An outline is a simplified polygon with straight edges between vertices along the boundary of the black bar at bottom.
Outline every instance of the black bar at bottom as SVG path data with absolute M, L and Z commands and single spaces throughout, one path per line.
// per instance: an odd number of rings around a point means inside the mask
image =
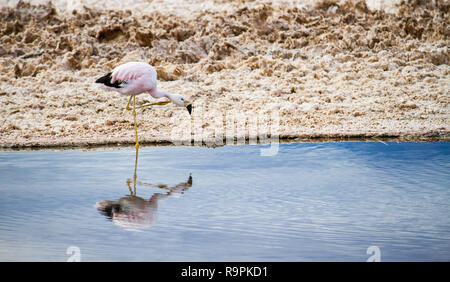
M 392 263 L 388 262 L 374 263 L 359 262 L 355 263 L 277 262 L 155 262 L 121 263 L 117 262 L 109 263 L 96 263 L 82 262 L 80 263 L 26 263 L 21 265 L 17 264 L 19 271 L 13 267 L 14 263 L 3 263 L 2 268 L 3 274 L 7 275 L 9 270 L 16 280 L 31 274 L 35 277 L 56 278 L 69 275 L 71 279 L 85 281 L 87 277 L 104 281 L 124 279 L 130 280 L 135 278 L 157 281 L 165 280 L 186 281 L 289 281 L 314 280 L 325 278 L 356 278 L 360 280 L 366 278 L 384 279 L 398 273 L 402 278 L 413 277 L 423 274 L 428 275 L 432 273 L 437 275 L 441 272 L 445 274 L 448 268 L 448 263 Z

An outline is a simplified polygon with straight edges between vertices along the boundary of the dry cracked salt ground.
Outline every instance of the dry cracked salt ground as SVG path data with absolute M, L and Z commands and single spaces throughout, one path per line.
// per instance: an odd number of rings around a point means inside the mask
M 266 124 L 273 124 L 279 118 L 279 137 L 348 137 L 411 136 L 449 138 L 450 38 L 450 14 L 448 1 L 394 1 L 389 12 L 371 9 L 364 1 L 315 1 L 313 5 L 300 5 L 300 1 L 193 1 L 184 2 L 168 1 L 129 1 L 128 9 L 107 10 L 86 1 L 88 6 L 77 5 L 66 11 L 60 7 L 61 1 L 50 4 L 31 4 L 21 1 L 11 7 L 3 7 L 0 13 L 0 147 L 134 143 L 134 134 L 131 113 L 125 110 L 127 98 L 92 84 L 96 78 L 115 66 L 128 61 L 145 61 L 157 67 L 160 88 L 187 96 L 195 104 L 191 121 L 185 111 L 173 105 L 143 110 L 138 115 L 141 142 L 173 141 L 173 131 L 189 126 L 206 138 L 217 131 L 227 133 L 222 122 L 232 115 L 237 121 L 250 123 L 250 117 L 267 117 Z M 144 93 L 136 100 L 142 104 L 153 99 Z M 248 134 L 248 129 L 239 126 L 236 136 Z

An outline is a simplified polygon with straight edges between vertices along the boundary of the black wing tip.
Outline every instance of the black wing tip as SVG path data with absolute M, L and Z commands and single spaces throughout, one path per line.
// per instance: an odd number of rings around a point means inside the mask
M 111 78 L 112 72 L 110 72 L 105 75 L 105 76 L 99 78 L 94 82 L 96 83 L 100 83 L 105 85 L 105 86 L 117 88 L 121 88 L 120 84 L 122 84 L 118 81 L 113 82 L 115 83 L 111 83 L 112 76 Z
M 95 81 L 95 83 L 99 83 L 106 84 L 104 85 L 110 84 L 111 80 L 111 75 L 112 73 L 110 72 L 106 74 L 106 75 L 99 78 Z

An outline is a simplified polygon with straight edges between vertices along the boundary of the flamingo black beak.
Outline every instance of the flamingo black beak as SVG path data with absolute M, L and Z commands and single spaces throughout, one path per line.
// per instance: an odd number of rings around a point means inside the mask
M 192 104 L 189 102 L 185 102 L 185 106 L 191 116 L 192 108 Z

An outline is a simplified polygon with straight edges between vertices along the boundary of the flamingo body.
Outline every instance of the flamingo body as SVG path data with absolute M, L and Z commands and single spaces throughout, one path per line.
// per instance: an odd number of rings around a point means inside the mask
M 192 106 L 190 102 L 184 99 L 182 95 L 170 93 L 166 91 L 157 90 L 157 73 L 154 67 L 144 62 L 131 62 L 120 65 L 101 77 L 94 82 L 102 84 L 108 88 L 130 97 L 129 101 L 126 107 L 127 110 L 131 110 L 134 118 L 134 123 L 136 138 L 136 148 L 139 148 L 138 138 L 136 116 L 136 109 L 157 105 L 165 105 L 171 102 L 179 106 L 186 107 L 187 111 L 191 114 Z M 147 104 L 136 107 L 136 95 L 147 92 L 155 98 L 160 98 L 165 97 L 170 100 Z M 132 108 L 129 107 L 132 100 Z
M 127 96 L 136 95 L 147 92 L 156 98 L 157 88 L 157 74 L 155 68 L 148 64 L 143 62 L 129 62 L 117 67 L 104 76 L 96 80 L 96 83 L 102 83 L 107 87 L 120 93 Z

